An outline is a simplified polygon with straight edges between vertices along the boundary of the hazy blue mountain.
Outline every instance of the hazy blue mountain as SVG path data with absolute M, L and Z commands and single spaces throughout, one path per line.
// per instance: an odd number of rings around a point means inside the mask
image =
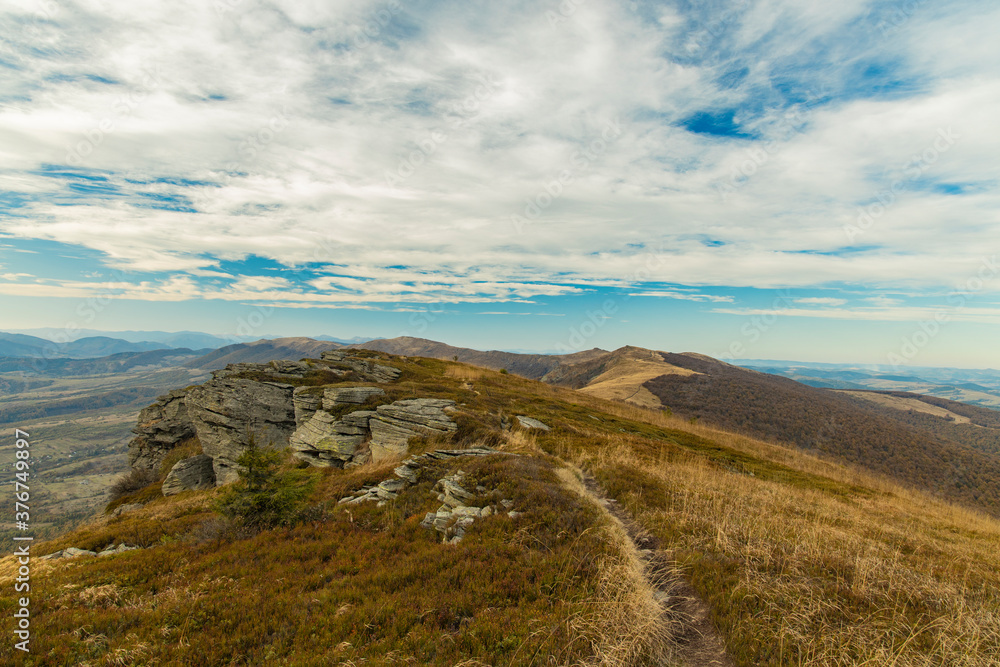
M 73 340 L 89 337 L 110 337 L 134 343 L 150 342 L 161 343 L 165 346 L 170 347 L 196 349 L 216 348 L 240 342 L 232 338 L 227 338 L 202 332 L 188 331 L 173 332 L 157 331 L 137 331 L 133 330 L 119 331 L 104 331 L 92 329 L 78 329 L 69 337 Z M 16 333 L 51 340 L 56 339 L 61 340 L 67 338 L 67 333 L 64 329 L 52 328 L 38 328 L 34 329 L 17 330 Z
M 899 391 L 927 395 L 1000 410 L 1000 371 L 989 369 L 966 369 L 935 367 L 908 367 L 904 369 L 887 366 L 856 364 L 842 364 L 765 360 L 743 360 L 738 365 L 743 367 L 788 378 L 810 386 L 835 389 L 859 389 L 883 391 Z
M 146 341 L 140 342 L 131 342 L 120 339 L 103 336 L 87 337 L 61 344 L 43 338 L 21 334 L 0 333 L 0 357 L 28 357 L 52 359 L 59 358 L 94 358 L 127 352 L 143 352 L 172 347 L 166 344 Z

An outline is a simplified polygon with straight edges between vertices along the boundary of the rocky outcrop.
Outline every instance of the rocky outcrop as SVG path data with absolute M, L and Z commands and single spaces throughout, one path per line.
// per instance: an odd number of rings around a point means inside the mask
M 269 382 L 262 382 L 241 378 L 223 378 L 212 380 L 189 391 L 185 400 L 189 416 L 201 443 L 203 452 L 212 458 L 216 481 L 220 485 L 235 481 L 238 477 L 236 461 L 249 444 L 249 437 L 254 437 L 259 445 L 284 449 L 295 429 L 295 422 L 292 385 Z
M 390 366 L 378 364 L 368 359 L 354 357 L 348 352 L 337 350 L 321 353 L 322 360 L 326 361 L 331 369 L 340 369 L 352 371 L 361 381 L 367 381 L 385 383 L 396 381 L 402 372 L 398 369 Z
M 364 403 L 372 396 L 384 395 L 384 391 L 376 387 L 327 388 L 323 400 L 324 410 L 318 410 L 292 434 L 290 444 L 295 457 L 312 465 L 342 467 L 371 460 L 378 461 L 405 453 L 411 438 L 453 432 L 458 426 L 446 413 L 445 409 L 452 407 L 455 401 L 436 399 L 407 399 L 379 406 L 374 410 L 357 410 L 338 419 L 326 411 L 339 406 Z
M 214 487 L 216 482 L 212 456 L 203 454 L 184 459 L 175 464 L 167 475 L 161 487 L 162 494 L 166 496 L 173 495 L 186 490 L 200 490 Z
M 378 387 L 344 387 L 342 388 L 329 388 L 324 391 L 323 396 L 323 406 L 327 409 L 343 405 L 359 405 L 364 403 L 369 399 L 376 396 L 381 396 L 385 394 L 384 390 Z
M 283 448 L 291 444 L 297 458 L 319 466 L 346 466 L 371 460 L 370 440 L 383 458 L 405 450 L 410 437 L 448 432 L 458 427 L 441 411 L 450 402 L 398 401 L 390 411 L 356 410 L 336 420 L 330 412 L 343 412 L 343 406 L 364 406 L 374 397 L 385 395 L 383 388 L 372 386 L 339 387 L 295 386 L 281 382 L 280 378 L 300 379 L 316 371 L 327 371 L 346 380 L 390 382 L 400 377 L 400 370 L 345 351 L 324 352 L 322 361 L 273 361 L 269 363 L 235 363 L 213 373 L 213 380 L 195 387 L 169 393 L 142 411 L 129 448 L 130 466 L 157 473 L 167 453 L 188 438 L 199 438 L 204 455 L 210 459 L 216 486 L 237 480 L 237 460 L 247 447 L 251 433 L 259 445 Z M 169 493 L 203 486 L 208 478 L 205 459 L 200 458 L 172 471 L 164 490 Z M 371 422 L 377 421 L 378 436 L 373 432 Z
M 465 505 L 475 499 L 476 495 L 466 490 L 460 485 L 465 476 L 464 472 L 460 470 L 455 473 L 438 481 L 434 488 L 440 491 L 437 497 L 444 504 L 435 512 L 428 512 L 420 525 L 426 528 L 433 529 L 442 534 L 442 541 L 453 544 L 460 542 L 464 536 L 467 529 L 479 518 L 484 518 L 494 515 L 494 509 L 490 506 L 480 507 Z
M 338 504 L 354 504 L 370 501 L 385 501 L 395 499 L 401 491 L 418 482 L 424 468 L 428 465 L 436 462 L 452 460 L 464 456 L 486 456 L 496 454 L 511 455 L 487 448 L 473 448 L 460 450 L 436 450 L 410 457 L 401 463 L 394 471 L 394 477 L 383 481 L 377 485 L 363 488 L 351 495 L 341 499 Z
M 435 530 L 441 534 L 443 542 L 455 544 L 461 541 L 467 530 L 476 520 L 504 512 L 511 518 L 517 518 L 521 514 L 512 510 L 513 502 L 507 499 L 502 499 L 497 506 L 472 506 L 478 497 L 488 494 L 490 490 L 477 486 L 474 493 L 461 486 L 466 474 L 460 470 L 439 480 L 434 487 L 437 499 L 443 503 L 437 511 L 427 513 L 421 523 L 424 528 Z M 351 495 L 340 499 L 339 504 L 357 504 L 367 502 L 375 502 L 381 505 L 397 498 L 399 494 L 419 481 L 427 465 L 435 462 L 453 460 L 463 456 L 514 455 L 486 448 L 463 450 L 437 450 L 409 458 L 394 470 L 394 477 L 385 480 L 376 485 L 363 488 Z
M 196 431 L 188 416 L 185 400 L 186 390 L 176 390 L 158 398 L 156 402 L 141 411 L 133 432 L 136 436 L 129 444 L 129 467 L 157 473 L 167 453 L 182 442 L 196 435 Z
M 293 392 L 293 400 L 294 416 L 296 424 L 300 425 L 304 423 L 318 410 L 322 407 L 322 393 L 316 391 L 317 387 L 297 387 Z
M 211 372 L 214 379 L 221 379 L 251 373 L 262 373 L 275 378 L 296 378 L 301 377 L 313 369 L 311 365 L 305 362 L 301 362 L 285 360 L 276 360 L 268 363 L 241 362 L 228 364 L 225 368 Z
M 376 413 L 369 422 L 372 438 L 370 445 L 372 460 L 377 462 L 406 452 L 409 440 L 415 437 L 437 435 L 457 430 L 457 424 L 446 414 L 445 409 L 453 407 L 456 402 L 445 399 L 406 399 L 387 405 L 378 406 Z
M 295 458 L 319 467 L 342 467 L 356 457 L 366 439 L 367 430 L 357 424 L 357 420 L 346 421 L 339 420 L 327 412 L 320 410 L 294 432 L 289 442 Z
M 71 547 L 45 555 L 40 557 L 40 560 L 70 559 L 83 556 L 88 557 L 100 557 L 116 555 L 122 553 L 133 550 L 138 550 L 140 547 L 128 545 L 123 543 L 118 545 L 112 544 L 99 552 Z

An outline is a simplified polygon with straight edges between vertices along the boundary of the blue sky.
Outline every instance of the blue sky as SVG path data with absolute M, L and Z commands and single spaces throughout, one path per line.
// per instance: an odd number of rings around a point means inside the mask
M 200 330 L 223 335 L 417 335 L 475 347 L 550 350 L 637 345 L 723 357 L 1000 367 L 996 343 L 1000 314 L 998 170 L 1000 87 L 1000 6 L 989 2 L 747 0 L 726 2 L 506 2 L 340 1 L 80 2 L 6 2 L 0 14 L 0 328 Z

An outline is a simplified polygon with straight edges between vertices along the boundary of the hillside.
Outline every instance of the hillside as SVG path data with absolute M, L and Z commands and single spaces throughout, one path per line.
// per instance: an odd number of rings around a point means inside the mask
M 820 460 L 798 451 L 627 404 L 455 362 L 354 351 L 305 363 L 233 367 L 200 386 L 172 393 L 149 409 L 168 421 L 142 421 L 133 449 L 162 456 L 151 485 L 125 494 L 109 507 L 113 511 L 66 535 L 31 549 L 35 557 L 73 547 L 105 553 L 32 561 L 32 664 L 177 664 L 688 665 L 996 665 L 1000 647 L 1000 523 L 858 470 Z M 308 455 L 295 466 L 288 451 L 280 468 L 228 486 L 210 482 L 247 443 L 242 424 L 265 425 L 277 444 Z M 206 459 L 211 463 L 196 490 L 177 491 L 177 471 Z M 692 381 L 717 372 L 702 358 L 669 354 L 665 364 L 701 366 L 690 375 L 667 376 Z M 0 560 L 0 585 L 8 586 L 16 570 L 10 556 Z M 23 664 L 7 641 L 0 654 L 9 664 Z M 5 595 L 0 613 L 12 615 L 14 601 Z M 282 498 L 280 504 L 255 505 L 257 498 Z
M 220 369 L 232 363 L 265 363 L 272 360 L 297 360 L 307 357 L 317 357 L 324 351 L 343 347 L 337 343 L 298 337 L 265 339 L 248 343 L 234 344 L 220 348 L 184 364 L 186 367 L 210 370 Z
M 946 421 L 937 415 L 913 413 L 861 398 L 862 394 L 838 393 L 832 388 L 860 388 L 837 377 L 861 381 L 898 382 L 914 380 L 905 376 L 851 370 L 815 368 L 817 375 L 830 375 L 829 388 L 813 387 L 790 379 L 726 364 L 702 355 L 665 353 L 630 346 L 611 352 L 596 349 L 571 355 L 529 355 L 501 352 L 481 352 L 416 338 L 402 338 L 359 344 L 353 348 L 460 361 L 494 369 L 503 369 L 533 379 L 578 390 L 601 398 L 624 401 L 644 407 L 664 409 L 761 438 L 786 443 L 873 470 L 946 497 L 1000 513 L 1000 430 Z M 930 411 L 933 400 L 984 421 L 999 413 L 990 409 L 929 397 L 921 403 Z M 990 372 L 969 372 L 972 377 L 987 378 Z M 918 394 L 907 399 L 922 400 Z
M 456 347 L 430 340 L 410 337 L 401 337 L 392 339 L 379 339 L 349 346 L 349 348 L 374 350 L 402 356 L 416 356 L 446 360 L 453 360 L 495 370 L 503 369 L 530 379 L 541 379 L 564 365 L 586 361 L 606 354 L 605 350 L 595 349 L 567 355 L 524 354 L 498 351 L 480 351 L 472 349 Z
M 832 364 L 768 361 L 744 361 L 739 365 L 770 374 L 783 376 L 814 387 L 889 392 L 893 391 L 920 394 L 993 409 L 1000 409 L 1000 372 L 992 369 L 967 369 L 924 367 L 909 368 L 904 374 L 890 366 L 859 366 L 844 364 Z
M 881 407 L 839 392 L 809 387 L 785 378 L 743 369 L 716 361 L 685 355 L 662 353 L 663 360 L 698 373 L 690 376 L 665 375 L 646 382 L 643 386 L 660 399 L 664 405 L 683 417 L 701 419 L 724 428 L 778 442 L 791 443 L 805 450 L 835 457 L 947 497 L 1000 513 L 1000 458 L 957 441 L 907 423 L 906 413 Z

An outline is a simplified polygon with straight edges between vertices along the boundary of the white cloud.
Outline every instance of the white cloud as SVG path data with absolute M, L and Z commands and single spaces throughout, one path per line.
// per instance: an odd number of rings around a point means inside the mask
M 844 305 L 849 302 L 845 299 L 825 297 L 810 297 L 808 298 L 804 298 L 794 299 L 795 303 L 803 305 L 818 305 L 835 307 Z
M 634 297 L 644 297 L 663 298 L 701 302 L 728 303 L 733 302 L 733 297 L 725 296 L 701 294 L 670 290 L 655 290 L 630 293 L 629 296 Z
M 17 217 L 4 217 L 0 231 L 13 238 L 60 241 L 100 251 L 111 267 L 194 276 L 130 289 L 135 298 L 260 299 L 318 305 L 521 301 L 576 293 L 600 285 L 628 287 L 637 295 L 719 303 L 732 298 L 658 289 L 659 284 L 772 288 L 850 283 L 879 288 L 938 289 L 967 281 L 986 250 L 1000 246 L 1000 213 L 995 158 L 1000 151 L 998 58 L 991 35 L 1000 27 L 1000 10 L 972 2 L 950 6 L 948 15 L 924 8 L 884 36 L 862 0 L 823 5 L 805 0 L 766 0 L 718 21 L 709 5 L 685 15 L 663 9 L 652 23 L 610 0 L 590 0 L 565 22 L 552 27 L 539 6 L 526 3 L 408 6 L 384 20 L 382 2 L 242 2 L 219 14 L 210 3 L 92 2 L 61 4 L 49 21 L 32 21 L 29 9 L 9 10 L 0 20 L 23 69 L 3 71 L 6 100 L 0 108 L 0 187 L 27 198 Z M 859 224 L 859 208 L 876 202 L 949 127 L 958 137 L 857 236 L 844 231 Z M 736 109 L 760 141 L 729 140 L 687 132 L 679 124 L 694 111 Z M 226 283 L 219 265 L 256 254 L 293 268 L 320 263 L 319 275 Z M 879 63 L 898 69 L 900 94 L 861 94 L 861 73 Z M 55 178 L 45 167 L 74 162 L 107 182 Z M 818 101 L 777 105 L 780 86 L 809 88 Z M 38 295 L 103 288 L 38 283 Z M 540 214 L 519 229 L 510 220 L 532 203 Z M 959 197 L 940 184 L 978 184 Z M 622 134 L 602 140 L 602 131 L 617 118 Z M 687 49 L 692 33 L 711 48 Z M 568 170 L 573 182 L 552 186 Z

